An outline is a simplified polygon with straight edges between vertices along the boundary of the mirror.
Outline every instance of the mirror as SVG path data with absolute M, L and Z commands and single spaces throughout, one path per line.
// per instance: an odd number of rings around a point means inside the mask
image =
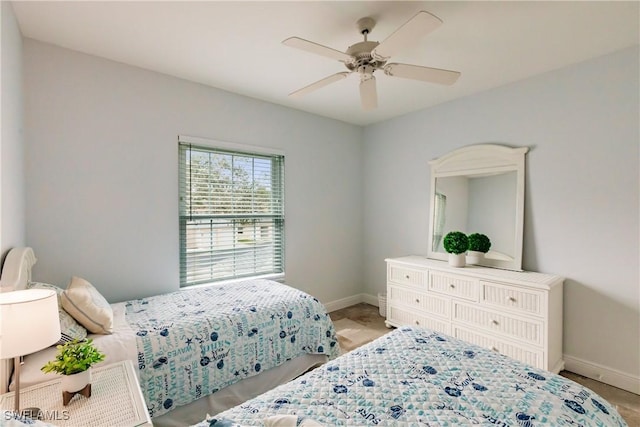
M 476 263 L 485 266 L 521 271 L 524 193 L 524 157 L 529 148 L 525 147 L 513 148 L 492 144 L 485 144 L 461 148 L 430 162 L 431 169 L 430 220 L 428 249 L 427 258 L 446 260 L 448 256 L 443 247 L 443 238 L 449 231 L 460 231 L 466 234 L 481 233 L 489 237 L 491 241 L 491 249 Z

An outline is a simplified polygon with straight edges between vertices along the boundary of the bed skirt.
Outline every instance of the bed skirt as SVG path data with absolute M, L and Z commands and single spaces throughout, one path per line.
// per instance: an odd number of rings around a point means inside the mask
M 313 368 L 328 362 L 328 357 L 324 355 L 308 354 L 293 359 L 281 365 L 264 372 L 259 375 L 244 379 L 217 392 L 201 398 L 187 405 L 181 406 L 163 415 L 153 418 L 154 427 L 178 427 L 195 424 L 206 418 L 207 414 L 214 415 L 244 402 L 272 389 L 278 385 L 288 382 L 292 380 Z

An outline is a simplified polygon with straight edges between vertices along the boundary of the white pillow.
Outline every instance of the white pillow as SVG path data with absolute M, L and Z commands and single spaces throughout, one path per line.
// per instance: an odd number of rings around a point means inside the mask
M 55 344 L 62 344 L 76 339 L 81 341 L 87 337 L 87 330 L 81 325 L 68 313 L 64 310 L 61 304 L 61 296 L 64 291 L 57 286 L 45 283 L 35 282 L 29 282 L 27 285 L 27 289 L 48 289 L 53 290 L 57 293 L 58 308 L 61 331 L 61 339 Z
M 100 334 L 111 334 L 113 331 L 113 312 L 111 307 L 105 298 L 87 281 L 81 278 L 73 276 L 66 290 L 62 293 L 61 298 L 63 308 L 88 330 L 93 333 Z

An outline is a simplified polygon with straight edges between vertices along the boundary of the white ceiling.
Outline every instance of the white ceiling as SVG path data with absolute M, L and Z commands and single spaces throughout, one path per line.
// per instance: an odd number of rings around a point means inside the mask
M 12 2 L 23 36 L 186 79 L 240 94 L 355 124 L 366 125 L 445 102 L 628 47 L 639 43 L 639 2 L 489 1 L 443 1 L 429 2 L 407 1 L 321 1 L 317 2 L 227 1 L 166 2 L 162 1 L 122 2 Z M 358 80 L 355 75 L 298 99 L 289 98 L 286 94 L 346 68 L 339 62 L 285 46 L 280 42 L 293 35 L 343 51 L 350 45 L 362 40 L 355 23 L 359 18 L 370 16 L 378 22 L 368 39 L 381 41 L 420 10 L 426 10 L 444 21 L 443 25 L 400 55 L 393 57 L 393 61 L 460 71 L 462 75 L 456 84 L 449 87 L 391 77 L 377 72 L 379 108 L 365 113 L 360 106 Z

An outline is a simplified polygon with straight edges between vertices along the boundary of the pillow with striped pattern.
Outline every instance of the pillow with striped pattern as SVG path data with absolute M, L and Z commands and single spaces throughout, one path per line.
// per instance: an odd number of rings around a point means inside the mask
M 58 310 L 60 322 L 61 334 L 61 339 L 54 345 L 63 344 L 66 342 L 73 341 L 74 339 L 83 340 L 87 337 L 87 330 L 81 325 L 68 313 L 64 309 L 61 304 L 61 295 L 64 290 L 54 285 L 38 282 L 29 282 L 26 289 L 46 289 L 55 291 L 57 295 L 58 305 Z

